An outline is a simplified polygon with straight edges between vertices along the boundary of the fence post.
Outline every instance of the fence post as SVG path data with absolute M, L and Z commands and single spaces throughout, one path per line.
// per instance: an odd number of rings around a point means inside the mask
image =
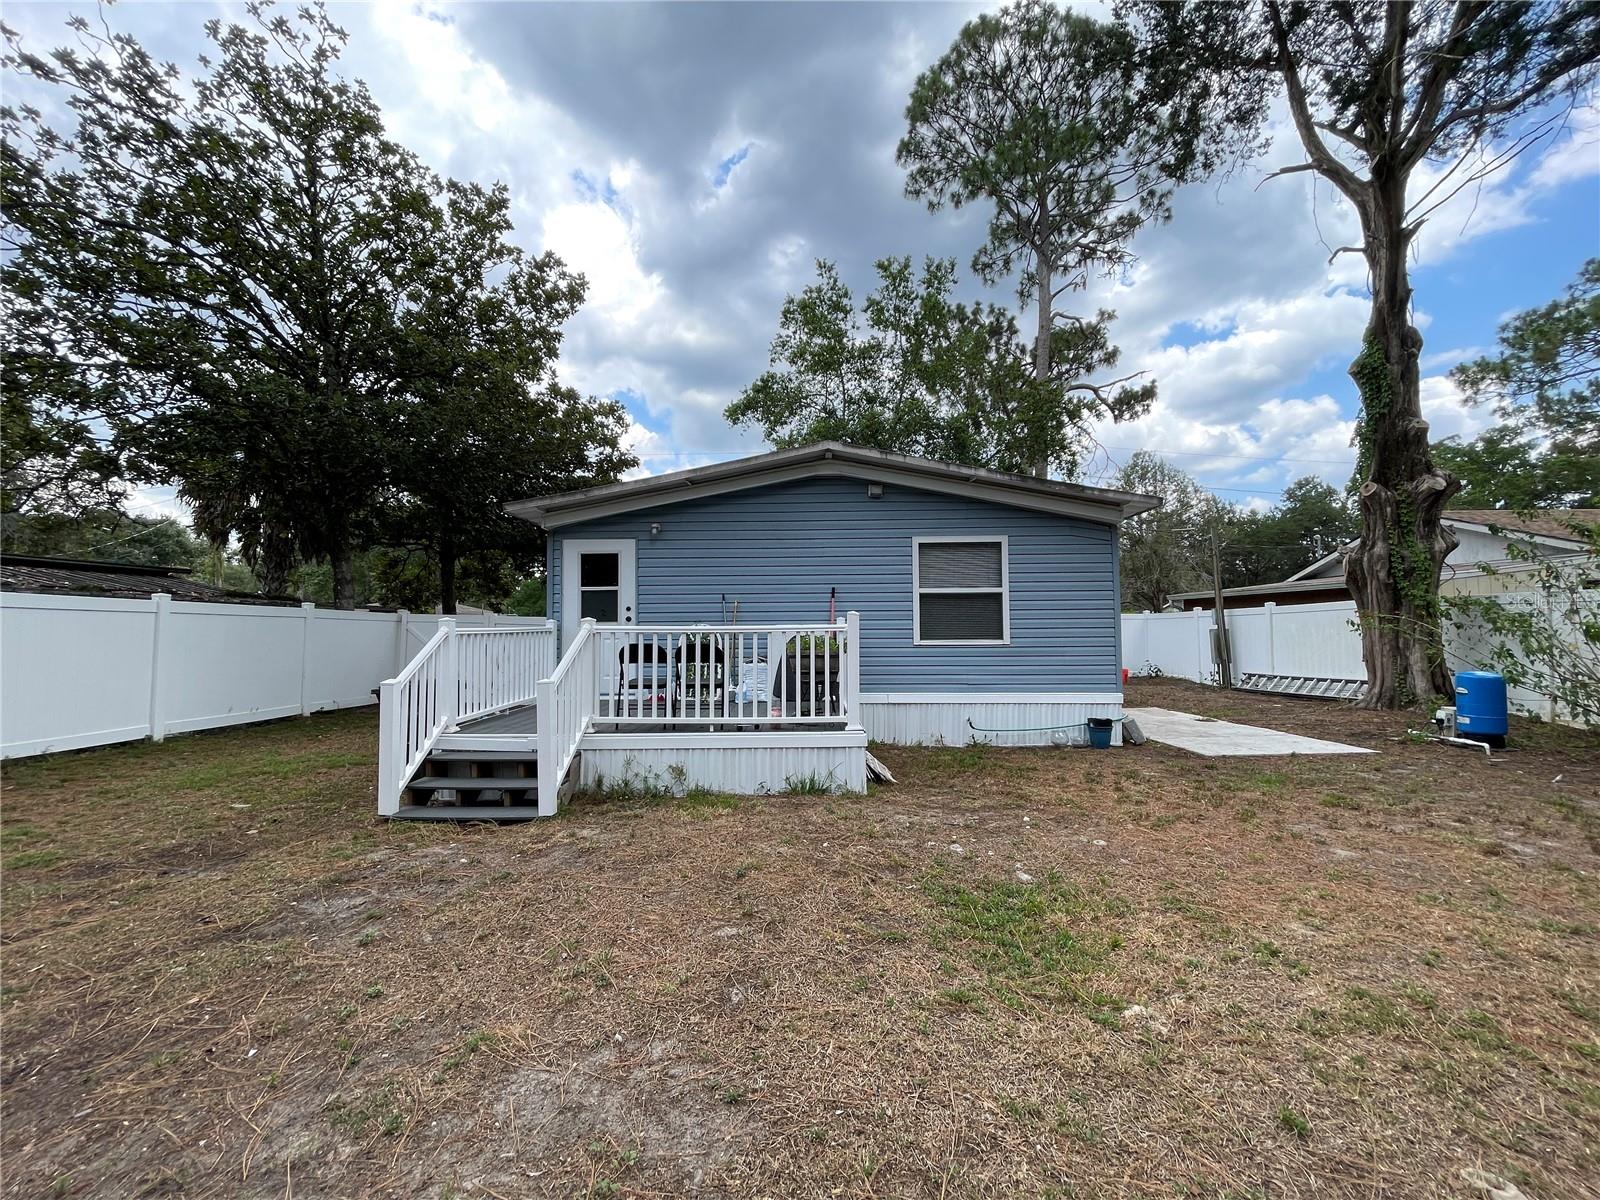
M 151 596 L 153 607 L 153 626 L 150 689 L 148 719 L 150 738 L 156 742 L 163 741 L 165 736 L 165 702 L 163 680 L 165 626 L 170 615 L 171 594 L 157 593 Z
M 409 611 L 402 608 L 396 611 L 397 622 L 395 660 L 393 673 L 398 674 L 409 661 L 408 649 L 409 645 Z
M 442 618 L 439 625 L 448 633 L 442 648 L 440 670 L 441 676 L 439 684 L 444 706 L 442 711 L 443 727 L 446 732 L 457 732 L 457 720 L 460 710 L 460 683 L 458 669 L 458 651 L 455 618 Z
M 1267 655 L 1267 662 L 1268 674 L 1276 675 L 1275 630 L 1275 610 L 1277 606 L 1275 602 L 1268 601 L 1263 604 Z
M 381 816 L 394 816 L 398 812 L 401 784 L 402 757 L 399 742 L 404 716 L 396 708 L 397 698 L 396 683 L 392 678 L 379 684 L 380 696 L 378 810 Z
M 862 728 L 864 715 L 860 710 L 860 613 L 854 609 L 846 613 L 845 706 L 845 713 L 848 727 Z
M 537 806 L 538 816 L 555 816 L 558 810 L 559 790 L 561 783 L 557 734 L 556 685 L 549 677 L 536 682 L 536 728 L 538 797 Z
M 316 605 L 312 602 L 302 602 L 302 652 L 300 674 L 300 707 L 302 716 L 309 716 L 312 711 L 312 704 L 307 685 L 307 681 L 310 659 L 310 645 L 312 637 L 312 623 L 315 617 Z

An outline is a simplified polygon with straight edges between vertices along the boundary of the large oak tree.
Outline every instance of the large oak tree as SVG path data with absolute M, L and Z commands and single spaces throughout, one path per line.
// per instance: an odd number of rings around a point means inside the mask
M 1460 484 L 1433 461 L 1421 412 L 1418 361 L 1423 339 L 1413 323 L 1409 265 L 1418 231 L 1454 193 L 1474 185 L 1552 132 L 1594 77 L 1600 50 L 1600 5 L 1459 0 L 1230 4 L 1141 2 L 1125 6 L 1139 28 L 1144 63 L 1159 86 L 1204 97 L 1245 128 L 1262 127 L 1274 102 L 1286 104 L 1305 158 L 1274 174 L 1310 173 L 1329 182 L 1355 211 L 1362 231 L 1358 251 L 1368 264 L 1371 310 L 1362 345 L 1350 369 L 1361 398 L 1358 443 L 1362 537 L 1345 562 L 1346 578 L 1361 613 L 1368 707 L 1396 707 L 1452 690 L 1441 647 L 1439 569 L 1456 541 L 1439 517 Z M 1412 187 L 1425 163 L 1432 168 L 1429 187 Z

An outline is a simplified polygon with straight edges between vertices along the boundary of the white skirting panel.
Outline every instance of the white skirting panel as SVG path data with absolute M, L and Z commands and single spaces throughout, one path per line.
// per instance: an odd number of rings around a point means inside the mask
M 862 792 L 866 791 L 866 736 L 860 730 L 765 736 L 758 734 L 588 734 L 581 743 L 580 787 L 628 780 L 668 787 L 682 783 L 734 794 L 782 793 L 793 788 L 792 780 L 821 780 L 837 791 Z
M 1073 744 L 1087 743 L 1086 719 L 1090 717 L 1121 717 L 1123 697 L 1120 693 L 898 693 L 894 694 L 862 694 L 863 723 L 870 740 L 893 743 L 963 745 L 976 741 L 1005 746 L 1052 745 L 1061 737 Z M 1121 722 L 1113 724 L 1113 745 L 1121 745 Z

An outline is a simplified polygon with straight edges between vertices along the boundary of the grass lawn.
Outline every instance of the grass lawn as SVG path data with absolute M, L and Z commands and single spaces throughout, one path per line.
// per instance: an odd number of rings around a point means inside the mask
M 1600 1174 L 1600 737 L 1518 723 L 1504 757 L 1406 742 L 1406 717 L 1214 692 L 1189 684 L 1134 682 L 1129 699 L 1374 746 L 1364 757 L 1207 760 L 1156 745 L 1114 752 L 883 747 L 900 783 L 860 797 L 581 799 L 560 819 L 504 828 L 380 823 L 373 804 L 375 715 L 368 710 L 8 764 L 3 805 L 3 1193 L 8 1196 L 838 1196 L 1466 1197 L 1472 1167 L 1509 1179 L 1535 1200 L 1596 1195 Z

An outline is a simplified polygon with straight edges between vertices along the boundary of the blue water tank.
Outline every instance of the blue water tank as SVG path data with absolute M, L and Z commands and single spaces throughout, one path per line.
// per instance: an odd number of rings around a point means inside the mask
M 1488 743 L 1492 746 L 1504 746 L 1508 727 L 1508 708 L 1506 682 L 1499 673 L 1479 671 L 1462 671 L 1455 674 L 1456 708 L 1457 712 L 1456 723 L 1458 736 Z

